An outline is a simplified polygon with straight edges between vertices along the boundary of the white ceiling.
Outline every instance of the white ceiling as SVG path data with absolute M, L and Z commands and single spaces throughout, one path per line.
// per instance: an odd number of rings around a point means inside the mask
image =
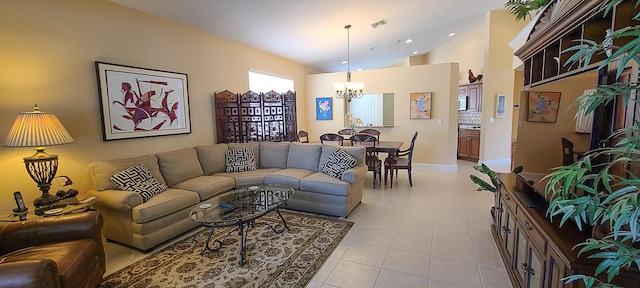
M 384 68 L 407 60 L 414 51 L 424 54 L 482 25 L 486 11 L 501 9 L 506 0 L 305 0 L 110 0 L 117 3 L 230 40 L 245 44 L 314 68 L 322 72 L 347 71 L 347 65 L 340 62 L 347 59 L 347 32 L 344 26 L 350 24 L 350 70 Z M 370 25 L 383 19 L 389 23 L 374 28 Z M 404 42 L 411 37 L 413 42 L 408 45 Z M 451 32 L 458 33 L 453 37 L 447 36 Z

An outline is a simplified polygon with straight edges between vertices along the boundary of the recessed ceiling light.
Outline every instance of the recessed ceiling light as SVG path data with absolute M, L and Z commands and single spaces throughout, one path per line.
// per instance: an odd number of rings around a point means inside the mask
M 452 32 L 447 35 L 450 37 L 454 36 L 457 34 L 454 32 Z
M 343 64 L 347 64 L 347 62 L 348 61 L 344 60 L 340 63 Z
M 406 44 L 411 43 L 414 42 L 412 41 L 414 40 L 410 38 L 406 40 L 405 43 L 408 43 Z
M 413 55 L 418 54 L 418 51 L 413 51 L 412 53 Z
M 358 68 L 357 72 L 358 71 L 362 71 L 363 69 L 362 68 Z

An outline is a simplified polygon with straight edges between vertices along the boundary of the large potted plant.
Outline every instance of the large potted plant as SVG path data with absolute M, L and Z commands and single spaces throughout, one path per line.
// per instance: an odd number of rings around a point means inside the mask
M 613 145 L 592 150 L 572 165 L 557 168 L 545 178 L 549 179 L 546 189 L 547 197 L 551 199 L 547 213 L 551 217 L 558 216 L 562 225 L 571 220 L 584 230 L 588 227 L 596 227 L 600 234 L 587 240 L 576 247 L 581 253 L 599 261 L 594 275 L 572 275 L 566 278 L 566 282 L 581 281 L 588 287 L 618 287 L 609 283 L 624 270 L 637 270 L 640 265 L 640 182 L 637 173 L 638 169 L 628 169 L 640 166 L 640 121 L 636 118 L 633 126 L 614 131 L 607 141 Z M 624 68 L 635 63 L 640 65 L 640 25 L 620 29 L 609 34 L 601 44 L 587 39 L 581 39 L 581 43 L 566 50 L 576 52 L 568 61 L 569 65 L 578 64 L 584 67 L 590 64 L 594 54 L 606 53 L 607 57 L 599 68 L 604 68 L 615 62 L 620 67 L 617 71 L 616 80 L 622 73 Z M 593 111 L 619 97 L 623 100 L 624 105 L 636 105 L 635 96 L 640 85 L 635 78 L 632 82 L 598 86 L 593 93 L 586 94 L 578 98 L 574 104 L 579 106 L 578 113 Z M 605 0 L 602 4 L 606 15 L 624 0 Z M 625 36 L 622 47 L 613 47 L 609 44 Z M 636 5 L 640 5 L 640 0 L 636 0 Z M 640 14 L 633 18 L 638 20 Z M 599 275 L 602 280 L 594 278 Z

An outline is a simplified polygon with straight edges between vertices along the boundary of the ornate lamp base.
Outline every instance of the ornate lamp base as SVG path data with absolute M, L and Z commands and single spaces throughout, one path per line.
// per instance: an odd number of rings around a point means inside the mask
M 49 193 L 42 193 L 44 194 L 40 197 L 36 198 L 34 201 L 34 205 L 36 208 L 45 206 L 49 206 L 59 201 L 59 197 L 54 195 L 50 195 Z

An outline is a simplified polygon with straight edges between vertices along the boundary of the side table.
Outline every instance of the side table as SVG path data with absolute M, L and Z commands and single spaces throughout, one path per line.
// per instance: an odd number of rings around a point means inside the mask
M 99 197 L 92 196 L 82 200 L 79 200 L 75 197 L 61 200 L 58 202 L 50 206 L 42 207 L 35 209 L 32 207 L 24 213 L 18 213 L 11 211 L 0 211 L 0 222 L 15 222 L 44 217 L 85 212 L 90 210 L 92 205 L 100 201 Z

